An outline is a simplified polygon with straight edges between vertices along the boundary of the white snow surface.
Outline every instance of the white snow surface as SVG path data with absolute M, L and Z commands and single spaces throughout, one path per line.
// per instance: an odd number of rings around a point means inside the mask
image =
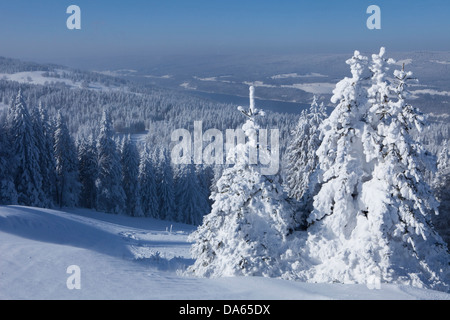
M 52 83 L 60 83 L 64 84 L 68 87 L 74 89 L 78 89 L 83 88 L 82 82 L 75 82 L 69 79 L 64 78 L 44 77 L 45 71 L 28 71 L 26 72 L 21 72 L 10 74 L 4 73 L 0 73 L 0 79 L 11 81 L 15 81 L 19 83 L 29 84 L 36 85 L 44 85 Z M 88 85 L 87 89 L 98 91 L 105 91 L 124 90 L 124 88 L 112 86 L 108 87 L 100 83 L 93 82 Z M 61 70 L 57 70 L 55 71 L 61 74 L 65 71 Z
M 450 300 L 450 294 L 407 286 L 382 284 L 378 290 L 364 285 L 320 284 L 256 277 L 214 278 L 196 278 L 183 275 L 183 270 L 193 263 L 189 253 L 190 244 L 186 238 L 196 227 L 146 218 L 133 218 L 122 215 L 111 215 L 84 209 L 53 210 L 18 206 L 0 206 L 0 299 L 91 299 L 98 299 L 199 300 L 257 300 L 378 299 L 417 299 Z M 66 273 L 70 265 L 79 265 L 81 273 L 81 289 L 68 290 L 66 283 L 71 274 Z
M 280 87 L 285 88 L 290 88 L 299 89 L 309 93 L 316 94 L 331 94 L 336 86 L 336 84 L 334 83 L 295 83 L 297 84 L 287 85 L 283 85 Z

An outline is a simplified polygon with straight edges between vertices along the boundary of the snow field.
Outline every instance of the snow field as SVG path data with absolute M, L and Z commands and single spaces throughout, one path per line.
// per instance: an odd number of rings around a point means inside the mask
M 239 300 L 262 299 L 274 300 L 305 299 L 450 299 L 450 295 L 440 292 L 403 286 L 381 284 L 381 290 L 370 290 L 366 285 L 317 284 L 258 277 L 217 278 L 213 279 L 188 277 L 183 275 L 183 271 L 193 263 L 189 253 L 190 244 L 186 239 L 195 227 L 147 218 L 133 218 L 122 215 L 111 215 L 84 209 L 73 209 L 62 211 L 16 206 L 1 206 L 0 214 L 0 299 L 96 299 L 203 300 L 235 299 Z M 69 290 L 66 284 L 68 277 L 67 268 L 72 265 L 80 266 L 81 290 Z
M 26 72 L 19 72 L 11 74 L 5 73 L 0 73 L 0 79 L 10 81 L 14 81 L 18 82 L 22 84 L 41 85 L 47 85 L 51 83 L 58 83 L 63 84 L 73 89 L 82 89 L 84 84 L 80 81 L 76 82 L 66 78 L 46 77 L 42 74 L 45 74 L 45 71 L 28 71 Z M 91 82 L 87 88 L 87 89 L 99 91 L 107 91 L 122 90 L 125 88 L 115 87 L 108 87 L 100 83 Z M 57 70 L 58 73 L 62 73 L 65 70 Z

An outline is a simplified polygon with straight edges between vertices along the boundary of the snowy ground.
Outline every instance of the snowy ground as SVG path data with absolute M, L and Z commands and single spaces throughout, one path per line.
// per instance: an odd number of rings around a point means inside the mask
M 450 295 L 440 292 L 395 285 L 382 285 L 380 290 L 372 290 L 363 285 L 312 284 L 265 278 L 240 278 L 200 279 L 183 276 L 179 272 L 193 262 L 189 254 L 190 244 L 185 241 L 194 227 L 150 219 L 111 215 L 81 209 L 60 211 L 14 206 L 4 207 L 0 208 L 0 299 L 156 299 L 179 300 L 187 299 L 204 300 L 232 300 L 345 299 L 450 299 Z M 66 283 L 68 278 L 67 268 L 72 265 L 80 266 L 81 290 L 69 290 Z
M 77 82 L 67 79 L 63 78 L 47 77 L 44 76 L 45 72 L 43 71 L 29 71 L 27 72 L 21 72 L 10 74 L 4 73 L 0 73 L 0 79 L 10 81 L 15 81 L 21 83 L 36 85 L 44 85 L 52 83 L 58 83 L 63 84 L 70 88 L 75 89 L 80 89 L 84 87 L 81 81 Z M 95 82 L 91 82 L 86 89 L 94 90 L 99 91 L 103 91 L 124 90 L 124 88 L 112 86 L 108 87 L 100 83 Z M 70 71 L 58 70 L 54 70 L 62 75 L 63 71 L 68 73 Z

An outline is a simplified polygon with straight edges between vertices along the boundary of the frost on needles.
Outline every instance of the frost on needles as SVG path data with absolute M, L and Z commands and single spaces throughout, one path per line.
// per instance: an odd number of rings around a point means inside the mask
M 310 282 L 369 283 L 374 280 L 383 283 L 397 283 L 448 291 L 450 255 L 446 244 L 431 224 L 431 216 L 438 213 L 438 203 L 424 177 L 431 160 L 420 144 L 413 139 L 410 133 L 413 129 L 421 130 L 425 118 L 406 101 L 408 82 L 413 79 L 411 73 L 402 68 L 389 75 L 388 71 L 395 61 L 385 58 L 385 49 L 381 48 L 380 52 L 368 58 L 355 51 L 354 56 L 345 62 L 350 66 L 351 76 L 340 81 L 333 92 L 332 101 L 336 106 L 330 116 L 324 119 L 303 115 L 288 149 L 286 189 L 293 199 L 286 199 L 276 177 L 262 176 L 256 166 L 248 165 L 246 148 L 256 142 L 249 132 L 257 127 L 255 119 L 258 113 L 251 95 L 250 111 L 243 111 L 249 117 L 243 128 L 249 138 L 247 143 L 236 147 L 238 159 L 235 165 L 224 171 L 212 196 L 213 204 L 211 213 L 205 217 L 203 223 L 191 237 L 193 256 L 197 259 L 188 271 L 198 276 L 221 276 L 256 275 L 294 279 Z M 303 155 L 308 145 L 295 135 L 303 135 L 306 142 L 310 137 L 304 132 L 318 126 L 311 144 L 316 146 L 311 155 Z M 298 228 L 298 216 L 306 217 L 304 229 Z M 303 202 L 300 206 L 292 205 L 297 200 Z M 295 212 L 294 207 L 301 208 L 302 212 Z
M 282 247 L 295 226 L 293 205 L 287 200 L 277 176 L 266 176 L 261 174 L 259 165 L 250 164 L 249 157 L 249 148 L 255 148 L 258 142 L 255 132 L 259 127 L 256 121 L 263 113 L 255 107 L 253 98 L 254 88 L 250 87 L 250 110 L 238 109 L 248 117 L 242 128 L 247 138 L 245 144 L 237 144 L 230 157 L 235 157 L 236 161 L 232 167 L 225 169 L 221 177 L 216 184 L 217 189 L 211 196 L 213 203 L 211 213 L 205 216 L 202 225 L 189 237 L 194 243 L 191 251 L 196 260 L 194 264 L 189 268 L 188 272 L 201 277 L 246 276 L 259 276 L 276 277 L 280 276 L 283 269 L 279 255 Z
M 403 70 L 394 72 L 394 83 L 389 83 L 385 73 L 393 62 L 384 58 L 384 47 L 379 54 L 374 54 L 371 61 L 357 52 L 347 62 L 351 68 L 352 78 L 346 78 L 337 84 L 331 101 L 339 103 L 332 114 L 323 124 L 324 139 L 318 151 L 321 189 L 314 199 L 314 208 L 308 219 L 310 224 L 306 246 L 309 257 L 319 262 L 306 272 L 309 280 L 320 282 L 366 283 L 375 277 L 382 282 L 405 283 L 421 287 L 446 288 L 444 282 L 448 277 L 449 259 L 448 250 L 444 242 L 431 225 L 431 215 L 436 213 L 438 204 L 423 177 L 424 164 L 428 161 L 420 145 L 411 138 L 409 131 L 420 126 L 420 115 L 413 107 L 406 103 L 405 98 L 407 82 L 412 74 Z

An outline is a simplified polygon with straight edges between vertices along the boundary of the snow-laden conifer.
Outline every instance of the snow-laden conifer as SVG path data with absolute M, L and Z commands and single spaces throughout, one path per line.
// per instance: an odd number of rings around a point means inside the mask
M 57 204 L 61 207 L 72 207 L 78 204 L 80 188 L 80 184 L 78 180 L 78 159 L 75 145 L 71 137 L 64 119 L 60 111 L 57 115 L 54 136 L 54 152 L 56 168 L 56 184 Z
M 383 67 L 384 47 L 379 54 L 372 55 L 372 69 L 374 76 L 373 92 L 368 91 L 372 98 L 369 112 L 371 121 L 367 124 L 375 131 L 374 140 L 376 153 L 367 152 L 373 168 L 371 179 L 364 184 L 362 194 L 363 210 L 367 219 L 361 219 L 357 232 L 363 230 L 366 235 L 366 249 L 374 258 L 366 268 L 379 275 L 382 282 L 397 282 L 433 288 L 448 288 L 446 282 L 448 277 L 449 257 L 446 245 L 433 227 L 431 217 L 438 213 L 438 205 L 431 188 L 424 177 L 425 165 L 431 161 L 422 146 L 412 138 L 410 131 L 414 128 L 420 131 L 424 121 L 421 113 L 406 101 L 408 80 L 412 80 L 412 73 L 403 69 L 394 71 L 394 81 L 391 85 L 383 76 L 387 69 Z
M 48 118 L 47 113 L 40 102 L 39 107 L 33 107 L 31 110 L 31 117 L 36 144 L 36 146 L 39 152 L 39 162 L 40 172 L 42 176 L 42 191 L 44 195 L 43 206 L 47 207 L 51 207 L 55 199 L 56 191 L 56 174 L 55 170 L 56 168 L 53 144 L 53 138 L 54 130 Z
M 439 215 L 434 217 L 433 221 L 435 226 L 439 233 L 447 243 L 447 246 L 450 246 L 450 161 L 448 143 L 446 139 L 439 154 L 438 161 L 437 169 L 438 169 L 435 180 L 433 185 L 435 190 L 436 197 L 440 203 L 439 208 Z
M 125 194 L 126 214 L 132 216 L 142 216 L 140 205 L 139 196 L 139 168 L 140 158 L 138 150 L 135 144 L 131 139 L 127 138 L 123 143 L 121 153 L 122 179 L 122 186 L 124 190 Z
M 348 237 L 352 226 L 347 222 L 354 219 L 359 206 L 359 198 L 362 181 L 365 177 L 364 168 L 364 155 L 362 151 L 361 134 L 364 124 L 362 116 L 367 99 L 367 94 L 364 85 L 368 77 L 368 59 L 355 50 L 354 56 L 346 62 L 351 68 L 352 77 L 344 79 L 338 83 L 331 101 L 338 104 L 330 116 L 322 123 L 321 128 L 323 132 L 323 141 L 317 152 L 319 159 L 320 172 L 319 179 L 321 186 L 320 190 L 314 199 L 314 209 L 308 219 L 309 224 L 316 226 L 320 225 L 322 229 L 328 229 L 339 237 Z
M 17 192 L 15 188 L 13 176 L 13 158 L 10 139 L 9 141 L 5 128 L 0 123 L 0 205 L 10 205 L 17 204 Z
M 45 196 L 42 190 L 42 177 L 39 162 L 39 151 L 33 128 L 33 124 L 26 104 L 20 89 L 17 97 L 8 110 L 6 131 L 11 144 L 11 154 L 13 158 L 12 162 L 13 168 L 11 168 L 14 182 L 17 193 L 17 200 L 19 204 L 23 205 L 41 207 L 45 206 Z
M 250 164 L 250 153 L 258 144 L 256 131 L 259 127 L 255 119 L 262 114 L 254 105 L 254 88 L 250 87 L 250 110 L 239 109 L 248 118 L 242 128 L 247 136 L 246 144 L 238 144 L 235 149 L 236 155 L 236 161 L 233 167 L 225 169 L 221 177 L 217 182 L 217 191 L 212 194 L 213 203 L 211 213 L 204 217 L 203 224 L 189 237 L 194 243 L 191 250 L 193 257 L 197 260 L 188 270 L 194 275 L 204 277 L 237 276 L 279 276 L 284 272 L 280 256 L 288 236 L 294 227 L 294 211 L 285 196 L 276 176 L 265 176 L 261 174 L 258 165 Z
M 395 83 L 390 85 L 385 74 L 391 61 L 385 59 L 383 47 L 378 54 L 373 55 L 371 63 L 357 53 L 347 62 L 351 68 L 353 77 L 339 82 L 332 98 L 340 103 L 323 125 L 324 141 L 318 151 L 322 182 L 321 188 L 314 200 L 314 209 L 309 218 L 308 239 L 306 246 L 309 256 L 317 264 L 304 272 L 310 282 L 367 283 L 401 283 L 447 290 L 446 281 L 448 277 L 449 256 L 445 244 L 433 228 L 430 218 L 437 208 L 437 203 L 422 174 L 426 160 L 421 146 L 412 139 L 409 133 L 414 126 L 420 128 L 420 114 L 405 101 L 407 80 L 411 78 L 411 73 L 402 70 L 394 72 Z M 366 76 L 369 69 L 371 77 Z
M 97 143 L 98 161 L 98 175 L 96 183 L 97 191 L 97 210 L 115 214 L 124 213 L 125 209 L 125 194 L 121 184 L 122 172 L 120 161 L 120 159 L 114 138 L 114 134 L 112 126 L 112 122 L 108 112 L 104 111 L 101 122 L 100 133 Z
M 156 173 L 157 188 L 157 192 L 159 204 L 159 215 L 160 219 L 172 221 L 176 221 L 178 220 L 177 216 L 178 212 L 176 208 L 174 177 L 174 173 L 169 155 L 166 149 L 160 149 L 158 157 L 158 169 Z
M 359 261 L 357 256 L 353 257 L 355 243 L 351 241 L 353 232 L 357 222 L 358 216 L 364 214 L 360 209 L 362 184 L 370 176 L 365 171 L 365 159 L 361 137 L 364 127 L 363 117 L 367 104 L 367 86 L 370 76 L 367 57 L 363 56 L 356 50 L 353 57 L 345 62 L 350 66 L 352 78 L 346 77 L 337 84 L 332 99 L 332 103 L 338 103 L 328 119 L 324 121 L 321 127 L 323 134 L 323 141 L 317 152 L 320 168 L 319 175 L 320 189 L 314 199 L 314 208 L 308 218 L 308 238 L 305 249 L 309 257 L 318 264 L 307 271 L 309 281 L 326 282 L 348 282 L 355 281 L 354 270 L 351 264 Z
M 92 136 L 86 139 L 82 139 L 78 144 L 78 157 L 79 175 L 79 179 L 81 186 L 79 201 L 80 206 L 93 209 L 96 205 L 96 200 L 97 192 L 95 183 L 97 178 L 98 173 L 97 158 L 97 151 L 95 142 Z
M 291 139 L 288 145 L 285 156 L 286 168 L 286 174 L 285 183 L 288 194 L 290 197 L 303 202 L 303 205 L 306 210 L 311 209 L 313 197 L 315 193 L 318 183 L 317 179 L 318 157 L 316 154 L 321 142 L 322 136 L 320 129 L 320 125 L 327 116 L 323 104 L 319 107 L 315 95 L 308 113 L 305 109 L 302 113 L 296 128 L 291 134 Z
M 154 218 L 160 218 L 159 211 L 159 204 L 157 192 L 156 177 L 156 172 L 155 165 L 146 147 L 142 149 L 140 156 L 139 175 L 138 177 L 140 189 L 139 187 L 140 202 L 141 212 L 144 216 Z
M 175 184 L 176 188 L 175 194 L 176 196 L 176 208 L 178 211 L 177 221 L 189 224 L 198 225 L 202 224 L 203 216 L 209 212 L 209 205 L 207 195 L 206 197 L 204 187 L 200 182 L 194 165 L 190 164 L 188 165 L 183 165 L 179 168 Z

